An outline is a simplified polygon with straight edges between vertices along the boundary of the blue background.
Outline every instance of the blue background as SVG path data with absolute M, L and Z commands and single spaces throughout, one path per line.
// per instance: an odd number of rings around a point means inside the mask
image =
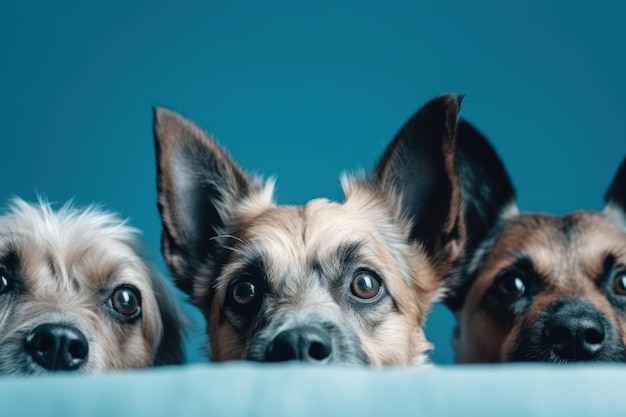
M 0 199 L 4 203 L 15 194 L 32 201 L 38 192 L 59 203 L 71 199 L 80 205 L 96 202 L 127 217 L 142 231 L 155 265 L 165 272 L 159 252 L 160 225 L 156 208 L 155 166 L 151 126 L 151 105 L 163 105 L 183 113 L 216 136 L 248 171 L 278 176 L 277 201 L 299 205 L 314 197 L 342 198 L 338 178 L 341 171 L 371 167 L 402 123 L 428 99 L 445 92 L 466 93 L 461 113 L 491 137 L 516 184 L 521 209 L 556 213 L 602 207 L 602 196 L 626 151 L 624 124 L 626 81 L 624 6 L 618 2 L 533 1 L 347 2 L 266 2 L 52 1 L 2 0 L 0 4 Z M 427 323 L 428 337 L 437 345 L 432 357 L 438 363 L 451 362 L 450 336 L 453 318 L 439 305 Z M 187 308 L 199 328 L 188 344 L 189 360 L 201 362 L 202 318 L 193 308 Z

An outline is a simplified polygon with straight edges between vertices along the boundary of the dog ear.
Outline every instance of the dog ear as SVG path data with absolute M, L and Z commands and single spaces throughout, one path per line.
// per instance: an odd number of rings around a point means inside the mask
M 188 294 L 193 294 L 194 283 L 214 267 L 221 249 L 214 238 L 224 233 L 232 219 L 237 204 L 262 185 L 258 180 L 247 175 L 217 143 L 214 139 L 190 121 L 178 114 L 162 108 L 155 108 L 154 113 L 154 133 L 157 163 L 158 207 L 162 222 L 161 250 L 178 287 Z
M 181 364 L 185 362 L 184 343 L 184 338 L 190 326 L 187 316 L 183 313 L 175 299 L 174 295 L 166 283 L 156 272 L 151 272 L 151 282 L 157 303 L 162 325 L 162 333 L 155 358 L 154 366 Z
M 617 211 L 621 220 L 620 224 L 626 224 L 626 158 L 624 158 L 609 188 L 605 194 L 605 199 L 606 205 L 605 212 L 611 214 Z
M 454 148 L 461 98 L 454 95 L 444 95 L 430 101 L 414 114 L 402 127 L 384 153 L 373 172 L 372 179 L 384 189 L 391 190 L 400 195 L 401 208 L 411 221 L 410 239 L 420 241 L 435 264 L 446 267 L 457 259 L 461 254 L 464 237 L 464 231 L 460 216 L 460 183 Z
M 504 166 L 496 151 L 484 135 L 465 120 L 460 120 L 457 131 L 457 153 L 461 176 L 463 213 L 468 238 L 466 243 L 464 265 L 459 274 L 452 283 L 445 303 L 453 310 L 460 308 L 463 302 L 464 296 L 471 284 L 472 276 L 465 267 L 476 255 L 482 244 L 503 219 L 517 212 L 515 190 Z

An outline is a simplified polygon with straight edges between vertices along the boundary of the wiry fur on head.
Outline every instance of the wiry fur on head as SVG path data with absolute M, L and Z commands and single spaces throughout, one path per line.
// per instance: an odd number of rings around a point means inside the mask
M 34 374 L 46 372 L 24 350 L 24 341 L 28 334 L 41 324 L 48 323 L 72 326 L 84 335 L 88 343 L 88 357 L 78 371 L 91 372 L 179 363 L 183 362 L 182 331 L 185 322 L 166 284 L 149 265 L 142 255 L 137 231 L 112 214 L 93 207 L 79 209 L 67 204 L 56 211 L 44 200 L 32 205 L 16 197 L 4 215 L 0 216 L 0 273 L 6 285 L 0 287 L 0 374 Z M 122 285 L 134 288 L 140 298 L 140 316 L 132 322 L 121 322 L 111 310 L 109 302 L 113 292 Z
M 424 362 L 429 345 L 421 329 L 431 305 L 441 294 L 444 280 L 461 253 L 464 234 L 459 218 L 460 194 L 453 147 L 460 99 L 449 95 L 431 101 L 412 117 L 400 131 L 370 175 L 344 175 L 342 182 L 345 198 L 343 204 L 315 198 L 303 206 L 281 206 L 273 202 L 273 180 L 265 181 L 245 173 L 218 143 L 189 120 L 164 108 L 155 110 L 155 140 L 157 155 L 159 206 L 163 225 L 162 252 L 178 285 L 205 314 L 213 360 L 248 359 L 267 360 L 268 349 L 281 333 L 305 327 L 318 337 L 331 337 L 333 361 L 345 363 L 368 363 L 375 366 Z M 361 300 L 351 292 L 351 284 L 360 272 L 379 279 L 381 290 L 372 301 Z M 251 280 L 258 295 L 254 311 L 247 311 L 232 300 L 240 282 L 248 285 Z
M 515 190 L 500 159 L 486 138 L 465 121 L 460 121 L 457 138 L 463 197 L 463 207 L 468 235 L 465 258 L 445 302 L 457 316 L 458 326 L 454 337 L 457 360 L 461 362 L 494 362 L 520 360 L 560 361 L 579 360 L 626 361 L 626 296 L 615 290 L 623 276 L 626 283 L 626 158 L 605 195 L 606 207 L 602 212 L 580 211 L 560 216 L 537 213 L 520 213 L 515 201 Z

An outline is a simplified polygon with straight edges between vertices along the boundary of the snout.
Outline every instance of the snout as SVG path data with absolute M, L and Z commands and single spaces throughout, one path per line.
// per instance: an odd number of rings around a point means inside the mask
M 569 298 L 554 302 L 540 313 L 536 320 L 521 331 L 517 339 L 517 343 L 505 360 L 514 361 L 574 362 L 581 361 L 602 361 L 621 362 L 626 361 L 626 348 L 623 343 L 615 325 L 599 310 L 586 300 L 577 298 Z
M 272 322 L 268 322 L 266 326 L 258 330 L 250 342 L 246 358 L 254 361 L 269 362 L 295 361 L 312 364 L 343 364 L 364 365 L 369 363 L 358 337 L 351 329 L 344 325 L 327 320 L 317 315 L 288 314 Z
M 590 308 L 586 308 L 582 307 L 574 308 L 563 308 L 559 310 L 547 321 L 543 335 L 545 343 L 558 358 L 568 361 L 580 361 L 593 360 L 599 356 L 605 347 L 607 330 L 601 316 Z
M 311 326 L 302 326 L 280 332 L 268 345 L 265 356 L 265 360 L 269 362 L 275 362 L 295 360 L 316 363 L 325 363 L 330 361 L 333 353 L 333 349 L 331 337 L 322 329 Z
M 75 327 L 66 324 L 54 323 L 44 323 L 39 325 L 26 334 L 24 341 L 24 346 L 25 350 L 35 362 L 43 368 L 50 371 L 72 371 L 80 369 L 87 361 L 89 352 L 89 345 L 87 340 L 83 333 Z

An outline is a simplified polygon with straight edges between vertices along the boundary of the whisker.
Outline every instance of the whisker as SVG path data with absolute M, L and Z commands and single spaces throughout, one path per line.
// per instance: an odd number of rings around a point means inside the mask
M 243 244 L 244 243 L 245 243 L 241 238 L 228 234 L 225 234 L 221 235 L 217 235 L 213 237 L 212 237 L 208 240 L 214 240 L 222 238 L 228 238 L 236 240 Z

